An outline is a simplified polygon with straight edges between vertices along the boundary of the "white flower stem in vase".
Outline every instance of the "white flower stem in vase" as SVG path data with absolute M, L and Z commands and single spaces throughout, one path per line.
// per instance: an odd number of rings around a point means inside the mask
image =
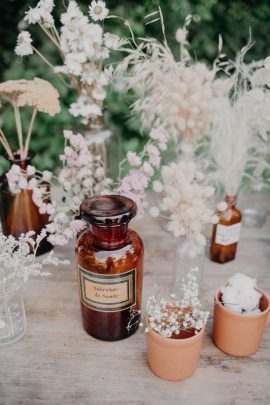
M 175 249 L 174 271 L 173 280 L 173 291 L 177 297 L 181 298 L 181 291 L 183 280 L 192 269 L 196 269 L 196 273 L 198 285 L 199 293 L 202 287 L 203 275 L 204 266 L 205 250 L 205 246 L 199 246 L 191 252 L 188 240 L 180 239 L 177 243 Z

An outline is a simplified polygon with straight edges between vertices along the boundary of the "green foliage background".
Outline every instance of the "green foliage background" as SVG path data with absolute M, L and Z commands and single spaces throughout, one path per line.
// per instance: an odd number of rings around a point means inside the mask
M 269 36 L 270 6 L 269 0 L 148 0 L 137 1 L 126 0 L 122 3 L 118 0 L 106 0 L 111 13 L 128 19 L 136 36 L 154 36 L 160 38 L 161 34 L 159 22 L 145 26 L 144 21 L 144 16 L 157 9 L 159 4 L 162 9 L 166 26 L 166 35 L 169 43 L 177 54 L 178 48 L 174 38 L 176 29 L 183 24 L 184 19 L 187 14 L 193 14 L 195 21 L 191 24 L 189 40 L 195 58 L 211 63 L 217 52 L 218 36 L 221 32 L 224 42 L 224 50 L 229 58 L 234 58 L 236 51 L 246 43 L 251 28 L 255 45 L 249 53 L 249 59 L 257 59 L 264 58 L 270 54 Z M 37 56 L 22 58 L 17 57 L 14 52 L 17 34 L 22 26 L 21 21 L 27 8 L 36 4 L 36 0 L 6 0 L 0 2 L 0 81 L 13 79 L 41 77 L 50 81 L 60 90 L 62 110 L 60 114 L 52 118 L 44 114 L 39 113 L 34 129 L 31 149 L 36 153 L 35 164 L 41 169 L 53 169 L 59 164 L 58 156 L 63 146 L 63 129 L 80 129 L 80 121 L 69 115 L 68 108 L 70 102 L 77 97 L 72 91 L 68 91 L 51 71 L 43 63 Z M 127 96 L 119 95 L 110 90 L 106 102 L 106 111 L 105 116 L 106 124 L 113 127 L 121 135 L 123 152 L 131 148 L 138 148 L 145 135 L 141 134 L 139 121 L 129 119 L 129 107 L 130 101 Z M 14 118 L 10 107 L 3 103 L 0 113 L 0 125 L 15 147 L 16 143 Z M 48 55 L 51 61 L 58 63 L 56 53 L 51 45 L 36 26 L 30 26 L 30 30 L 34 39 L 35 46 Z M 127 27 L 115 20 L 108 20 L 105 25 L 105 30 L 122 35 L 128 35 Z M 62 0 L 56 0 L 55 16 L 57 21 L 64 8 Z M 6 165 L 2 149 L 0 149 L 0 172 L 5 169 Z M 29 122 L 29 111 L 24 110 L 22 116 L 24 125 Z M 90 1 L 84 0 L 78 0 L 79 5 L 86 11 Z

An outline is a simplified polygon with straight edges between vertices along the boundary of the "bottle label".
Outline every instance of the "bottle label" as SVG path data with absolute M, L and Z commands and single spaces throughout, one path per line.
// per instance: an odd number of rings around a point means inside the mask
M 127 309 L 136 303 L 136 269 L 133 269 L 127 272 L 118 274 L 106 275 L 92 272 L 84 269 L 80 266 L 78 266 L 78 273 L 81 299 L 84 304 L 91 309 L 103 312 L 115 312 Z
M 237 223 L 237 224 L 226 226 L 227 225 L 218 224 L 216 230 L 216 234 L 215 243 L 220 245 L 227 246 L 238 242 L 240 238 L 241 223 Z

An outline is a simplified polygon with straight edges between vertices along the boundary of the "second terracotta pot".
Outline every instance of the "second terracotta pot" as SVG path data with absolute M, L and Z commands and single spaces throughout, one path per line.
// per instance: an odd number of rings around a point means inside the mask
M 174 339 L 163 337 L 150 329 L 147 335 L 148 357 L 149 368 L 159 377 L 166 380 L 178 381 L 183 380 L 191 376 L 198 367 L 202 342 L 204 334 L 204 328 L 196 335 L 183 339 Z
M 234 312 L 224 307 L 221 302 L 221 294 L 219 288 L 215 295 L 214 313 L 213 322 L 213 340 L 217 347 L 224 352 L 233 356 L 240 356 L 245 357 L 254 354 L 259 348 L 267 320 L 269 311 L 269 297 L 263 291 L 259 290 L 262 294 L 260 305 L 261 313 L 257 315 L 245 315 Z

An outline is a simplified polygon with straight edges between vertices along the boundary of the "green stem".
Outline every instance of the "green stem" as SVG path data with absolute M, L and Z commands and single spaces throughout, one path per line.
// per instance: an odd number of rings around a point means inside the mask
M 33 46 L 32 47 L 34 51 L 40 57 L 44 63 L 48 65 L 53 71 L 54 67 L 48 59 L 40 52 Z M 64 84 L 69 88 L 71 87 L 69 83 L 67 83 L 63 76 L 60 73 L 56 73 L 57 75 Z
M 28 155 L 30 142 L 32 133 L 32 131 L 36 116 L 37 112 L 37 108 L 34 108 L 33 111 L 30 123 L 28 130 L 25 144 L 24 153 L 24 159 L 26 159 Z

